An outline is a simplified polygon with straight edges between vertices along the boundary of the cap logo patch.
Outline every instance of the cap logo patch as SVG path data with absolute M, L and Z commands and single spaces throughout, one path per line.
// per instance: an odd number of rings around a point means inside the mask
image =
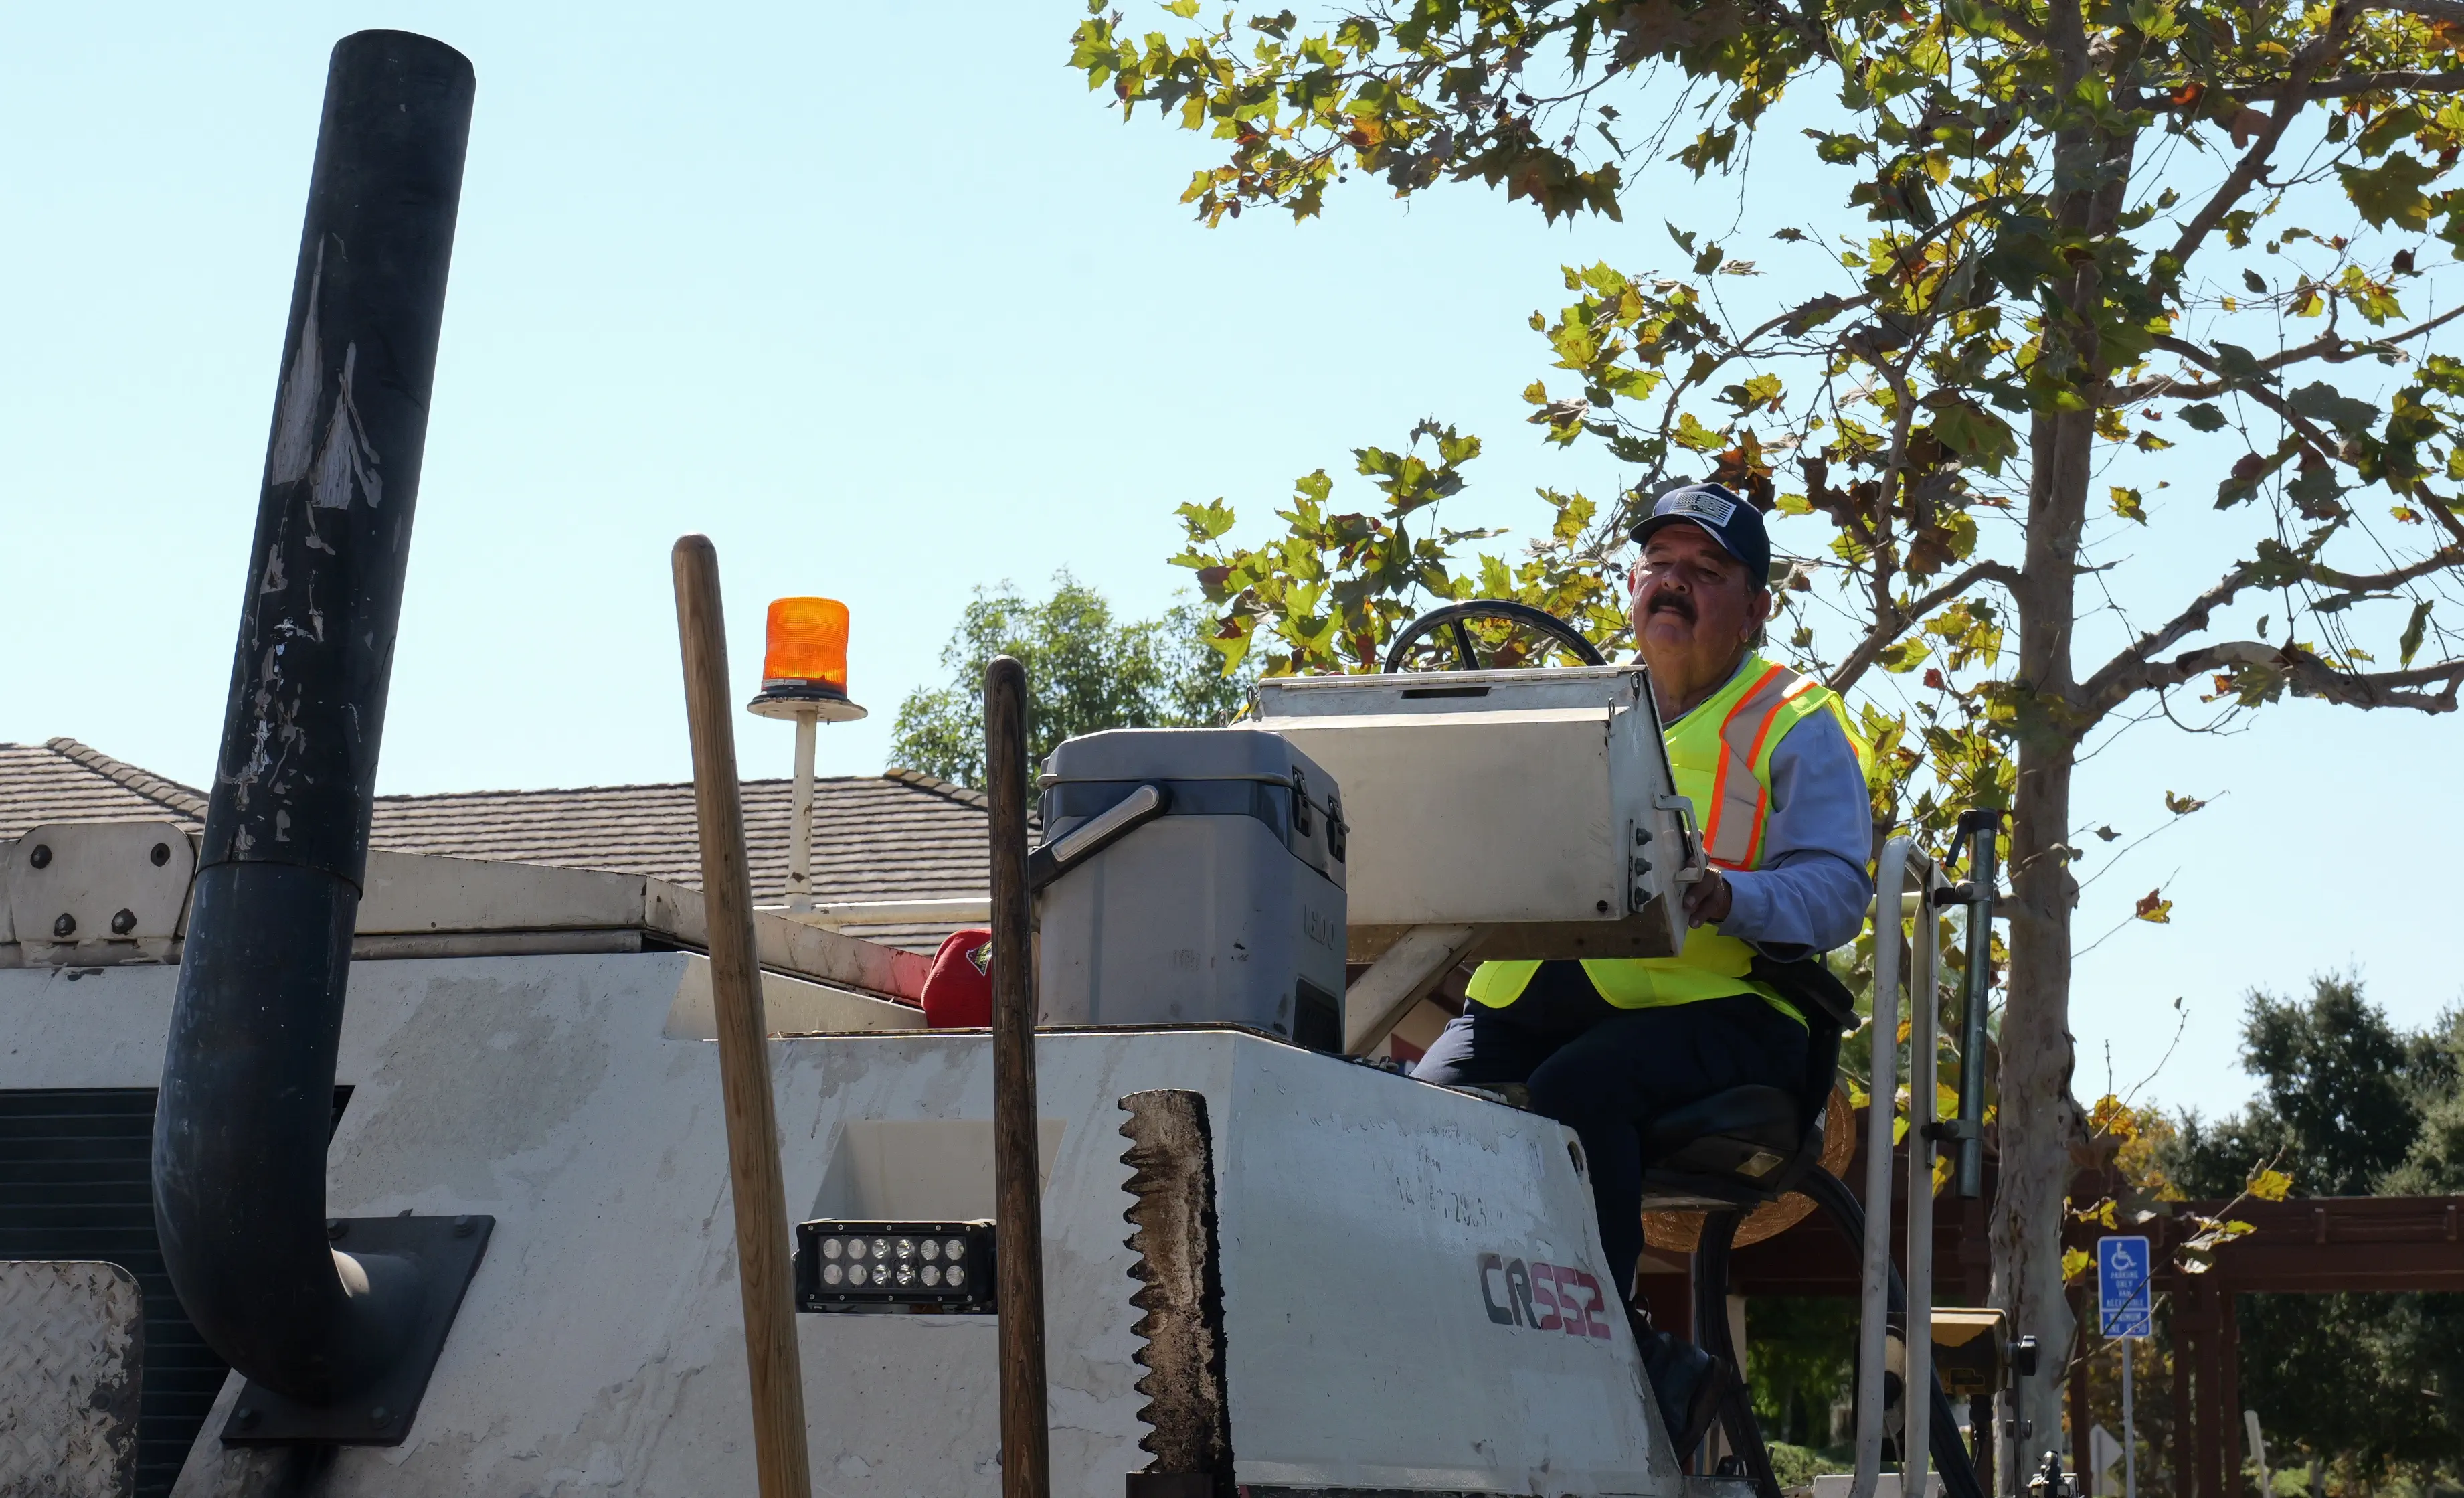
M 1735 512 L 1735 504 L 1707 492 L 1697 490 L 1669 497 L 1662 501 L 1657 512 L 1661 515 L 1697 517 L 1725 527 Z

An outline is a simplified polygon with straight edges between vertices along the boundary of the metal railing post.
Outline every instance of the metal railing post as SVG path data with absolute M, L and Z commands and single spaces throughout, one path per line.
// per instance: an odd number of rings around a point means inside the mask
M 1860 1290 L 1856 1453 L 1850 1498 L 1874 1498 L 1881 1475 L 1891 1266 L 1890 1230 L 1902 975 L 1901 922 L 1912 903 L 1918 921 L 1908 967 L 1911 1097 L 1903 1386 L 1902 1498 L 1923 1498 L 1928 1468 L 1931 1416 L 1930 1309 L 1932 1283 L 1931 1139 L 1925 1133 L 1934 1118 L 1939 950 L 1927 922 L 1933 917 L 1929 893 L 1940 877 L 1932 860 L 1903 835 L 1887 841 L 1879 861 L 1874 926 L 1875 962 Z
M 1938 879 L 1931 858 L 1917 852 L 1910 859 L 1918 873 L 1919 901 L 1914 932 L 1908 999 L 1910 1030 L 1908 1080 L 1911 1096 L 1907 1137 L 1906 1288 L 1903 1396 L 1903 1498 L 1925 1498 L 1930 1444 L 1932 1370 L 1930 1327 L 1933 1274 L 1933 1216 L 1932 1169 L 1938 1080 L 1939 920 L 1930 895 Z

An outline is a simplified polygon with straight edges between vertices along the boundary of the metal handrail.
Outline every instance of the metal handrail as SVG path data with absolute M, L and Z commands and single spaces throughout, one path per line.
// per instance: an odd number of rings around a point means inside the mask
M 1871 1093 L 1867 1121 L 1864 1238 L 1861 1260 L 1856 1457 L 1850 1498 L 1875 1498 L 1881 1472 L 1890 1277 L 1890 1226 L 1898 1034 L 1902 993 L 1899 921 L 1881 913 L 1915 914 L 1918 923 L 1907 982 L 1911 1050 L 1904 1349 L 1901 1498 L 1925 1498 L 1931 1431 L 1932 1165 L 1937 1064 L 1938 933 L 1926 930 L 1933 907 L 1929 894 L 1945 881 L 1933 859 L 1903 835 L 1886 842 L 1878 868 Z M 1913 873 L 1917 889 L 1903 888 Z

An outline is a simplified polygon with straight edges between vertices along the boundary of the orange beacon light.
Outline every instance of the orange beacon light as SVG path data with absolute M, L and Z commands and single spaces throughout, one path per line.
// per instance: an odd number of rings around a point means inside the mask
M 822 721 L 848 721 L 865 717 L 868 711 L 848 698 L 847 691 L 849 614 L 844 603 L 817 596 L 776 599 L 769 606 L 761 691 L 747 706 L 754 715 L 795 721 L 797 732 L 786 896 L 789 911 L 809 911 L 814 905 L 811 882 L 812 810 L 817 727 Z
M 817 709 L 827 703 L 836 708 L 815 713 L 823 720 L 847 720 L 865 715 L 847 698 L 849 613 L 845 604 L 818 596 L 776 599 L 768 607 L 762 692 L 750 708 L 762 716 L 793 718 L 805 716 L 807 702 Z

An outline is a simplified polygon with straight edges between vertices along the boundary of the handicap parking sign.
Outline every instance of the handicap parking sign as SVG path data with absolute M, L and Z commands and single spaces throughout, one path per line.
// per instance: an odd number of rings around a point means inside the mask
M 2152 1335 L 2152 1265 L 2149 1240 L 2143 1236 L 2108 1236 L 2098 1241 L 2097 1251 L 2099 1300 L 2099 1324 L 2102 1334 L 2109 1337 L 2147 1337 Z

